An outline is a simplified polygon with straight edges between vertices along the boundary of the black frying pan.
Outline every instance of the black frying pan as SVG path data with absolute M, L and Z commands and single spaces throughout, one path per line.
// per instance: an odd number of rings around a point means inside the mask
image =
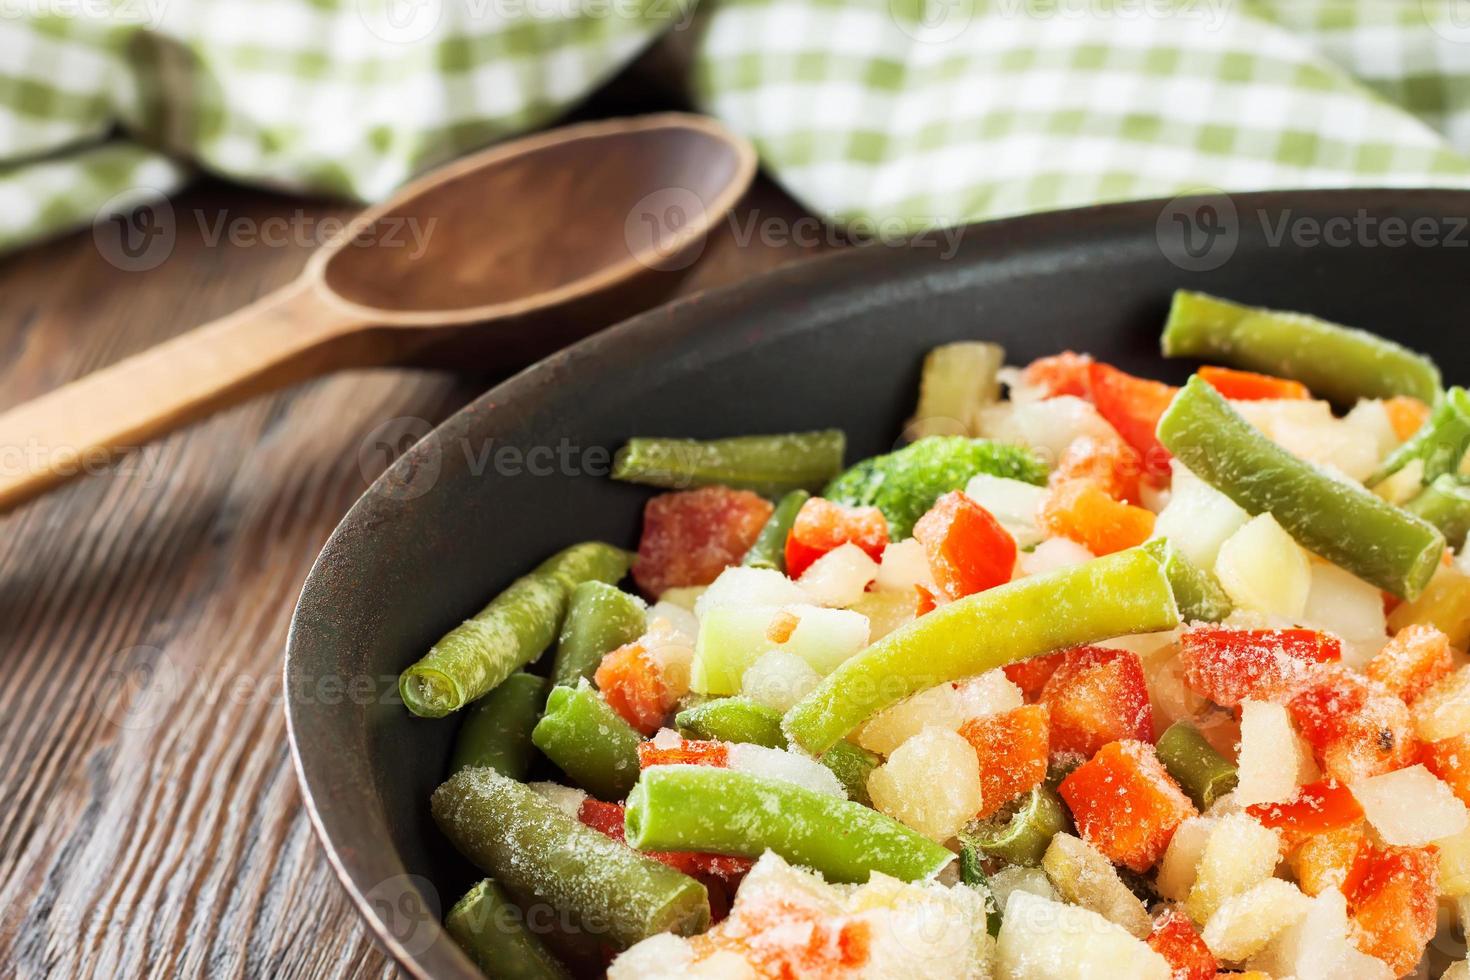
M 1067 347 L 1092 352 L 1128 370 L 1180 382 L 1190 368 L 1159 359 L 1156 344 L 1172 290 L 1187 286 L 1253 304 L 1303 310 L 1381 333 L 1436 356 L 1448 381 L 1470 380 L 1470 192 L 1351 191 L 1244 194 L 1227 199 L 1130 203 L 988 223 L 965 229 L 958 252 L 947 257 L 942 238 L 925 247 L 868 247 L 792 267 L 733 288 L 687 299 L 638 317 L 557 354 L 483 395 L 407 452 L 359 500 L 330 538 L 306 583 L 290 631 L 285 671 L 292 747 L 307 805 L 336 872 L 382 943 L 412 975 L 441 978 L 479 976 L 438 927 L 439 914 L 478 876 L 439 836 L 429 815 L 429 794 L 443 777 L 455 723 L 413 719 L 396 700 L 396 674 L 512 579 L 561 546 L 592 537 L 634 546 L 645 490 L 605 479 L 610 450 L 632 434 L 705 437 L 833 426 L 847 430 L 850 460 L 891 448 L 913 400 L 922 356 L 932 346 L 963 337 L 1004 343 L 1014 364 Z

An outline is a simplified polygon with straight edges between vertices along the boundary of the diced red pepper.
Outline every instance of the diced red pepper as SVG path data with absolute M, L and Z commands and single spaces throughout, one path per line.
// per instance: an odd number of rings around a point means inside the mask
M 661 748 L 652 741 L 640 742 L 637 748 L 640 770 L 653 766 L 677 764 L 690 765 L 701 765 L 719 768 L 728 768 L 729 747 L 726 742 L 714 740 L 693 740 L 683 739 L 677 747 Z
M 1428 419 L 1430 412 L 1429 406 L 1417 398 L 1399 395 L 1385 400 L 1384 405 L 1396 437 L 1401 441 L 1406 441 L 1416 433 Z
M 914 586 L 916 593 L 916 607 L 915 612 L 916 618 L 934 610 L 939 604 L 938 599 L 934 593 L 920 583 Z
M 655 598 L 669 588 L 708 585 L 728 566 L 737 563 L 753 544 L 773 509 L 772 504 L 754 493 L 717 486 L 657 495 L 645 504 L 642 536 L 631 574 L 643 593 Z
M 1180 823 L 1197 813 L 1189 799 L 1169 775 L 1149 744 L 1139 740 L 1110 742 L 1060 782 L 1059 791 L 1071 811 L 1081 836 L 1114 862 L 1141 873 L 1152 867 L 1162 856 Z
M 1312 397 L 1310 390 L 1299 382 L 1258 373 L 1215 366 L 1201 366 L 1197 371 L 1198 375 L 1224 397 L 1231 400 L 1262 400 L 1279 399 L 1306 400 Z
M 754 864 L 749 858 L 693 852 L 673 852 L 649 851 L 642 853 L 684 873 L 700 877 L 709 876 L 731 884 L 737 883 Z M 603 802 L 588 796 L 580 805 L 578 816 L 580 822 L 621 843 L 625 843 L 625 808 L 623 804 Z
M 594 681 L 609 706 L 633 727 L 645 735 L 650 735 L 661 726 L 674 701 L 663 679 L 658 662 L 639 640 L 606 653 L 594 675 Z
M 1353 939 L 1360 950 L 1385 962 L 1396 977 L 1404 977 L 1415 970 L 1436 930 L 1436 915 L 1439 869 L 1436 849 L 1432 846 L 1420 848 L 1387 847 L 1373 849 L 1361 884 L 1349 898 L 1353 911 Z
M 1139 499 L 1139 487 L 1143 464 L 1137 452 L 1119 438 L 1084 435 L 1073 440 L 1063 453 L 1050 479 L 1054 485 L 1075 481 L 1092 482 L 1114 499 L 1136 503 Z
M 1287 707 L 1300 733 L 1310 744 L 1326 776 L 1351 783 L 1413 764 L 1420 749 L 1408 707 L 1400 699 L 1342 667 L 1324 666 L 1316 668 L 1307 682 L 1291 697 Z
M 1184 631 L 1180 639 L 1180 655 L 1186 682 L 1194 692 L 1224 707 L 1234 707 L 1244 700 L 1271 700 L 1288 693 L 1291 687 L 1305 679 L 1311 666 L 1341 659 L 1341 643 L 1331 635 L 1307 629 L 1246 630 L 1217 627 L 1200 627 Z
M 1152 931 L 1146 940 L 1148 945 L 1162 956 L 1171 967 L 1171 980 L 1215 980 L 1220 965 L 1187 915 L 1176 907 L 1170 906 L 1155 921 Z
M 1066 652 L 1062 660 L 1043 687 L 1039 702 L 1049 710 L 1051 747 L 1052 752 L 1070 751 L 1090 755 L 1107 743 L 1125 739 L 1150 740 L 1152 736 L 1152 710 L 1142 664 L 1137 655 L 1129 651 L 1098 647 L 1081 647 Z
M 1152 535 L 1155 519 L 1154 512 L 1115 499 L 1092 481 L 1071 481 L 1052 485 L 1039 514 L 1042 527 L 1054 535 L 1066 537 L 1083 545 L 1096 556 L 1110 554 L 1142 543 Z
M 1006 665 L 1003 669 L 1006 676 L 1021 689 L 1027 702 L 1035 702 L 1039 699 L 1047 681 L 1067 657 L 1067 651 L 1031 658 Z
M 1016 542 L 995 517 L 963 492 L 953 491 L 942 496 L 914 525 L 913 535 L 924 547 L 930 571 L 940 592 L 950 600 L 981 592 L 1010 581 L 1015 567 L 1017 551 Z
M 1093 361 L 1090 355 L 1066 351 L 1059 354 L 1034 360 L 1024 371 L 1024 380 L 1027 385 L 1044 391 L 1047 397 L 1067 395 L 1084 398 L 1090 398 L 1088 370 Z
M 1361 882 L 1369 866 L 1370 847 L 1361 821 L 1348 826 L 1307 835 L 1289 852 L 1287 863 L 1301 890 L 1308 895 L 1315 896 L 1330 888 L 1336 889 L 1345 895 L 1352 894 Z
M 1158 440 L 1156 433 L 1159 420 L 1179 389 L 1160 382 L 1136 377 L 1106 364 L 1094 361 L 1089 367 L 1089 385 L 1092 399 L 1100 415 L 1114 427 L 1126 442 L 1141 455 L 1148 473 L 1160 476 L 1166 475 L 1171 456 Z
M 1426 690 L 1453 670 L 1454 660 L 1447 635 L 1432 626 L 1417 624 L 1402 628 L 1367 665 L 1365 671 L 1368 677 L 1379 682 L 1393 694 L 1410 704 Z
M 795 579 L 821 556 L 847 543 L 855 544 L 876 561 L 881 560 L 882 553 L 889 541 L 888 523 L 877 507 L 849 507 L 815 496 L 804 503 L 789 532 L 785 547 L 786 574 Z
M 1261 822 L 1264 826 L 1281 831 L 1284 845 L 1289 849 L 1309 836 L 1350 827 L 1359 823 L 1365 818 L 1361 806 L 1345 784 L 1332 779 L 1327 779 L 1301 787 L 1294 799 L 1284 803 L 1258 804 L 1246 808 L 1246 812 Z
M 991 816 L 1016 797 L 1041 783 L 1046 775 L 1049 756 L 1049 730 L 1047 709 L 1039 705 L 1026 705 L 1002 713 L 971 719 L 961 726 L 958 733 L 972 744 L 979 760 L 982 806 L 976 816 L 983 818 Z
M 1421 754 L 1421 761 L 1431 772 L 1445 782 L 1460 800 L 1470 806 L 1470 734 L 1463 734 L 1424 745 Z

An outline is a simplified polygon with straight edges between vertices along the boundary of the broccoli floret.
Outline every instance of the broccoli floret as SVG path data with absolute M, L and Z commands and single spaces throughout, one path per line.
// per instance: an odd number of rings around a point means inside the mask
M 911 536 L 913 525 L 942 494 L 963 488 L 972 476 L 982 473 L 1044 486 L 1047 478 L 1047 467 L 1029 448 L 958 436 L 932 436 L 920 440 L 895 452 L 861 461 L 829 482 L 821 495 L 846 506 L 877 506 L 888 519 L 891 539 L 898 540 Z

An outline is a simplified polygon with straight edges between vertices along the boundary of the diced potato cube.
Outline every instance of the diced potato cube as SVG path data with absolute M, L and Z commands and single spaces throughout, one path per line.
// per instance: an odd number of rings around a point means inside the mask
M 791 653 L 781 650 L 772 650 L 760 656 L 742 675 L 741 692 L 753 700 L 784 713 L 820 683 L 821 677 L 806 661 Z
M 1176 460 L 1173 464 L 1173 479 L 1169 502 L 1158 515 L 1154 531 L 1155 537 L 1165 537 L 1198 567 L 1205 569 L 1214 568 L 1221 545 L 1247 523 L 1250 515 L 1231 500 L 1196 476 Z
M 869 643 L 873 643 L 915 619 L 917 610 L 917 594 L 912 588 L 900 590 L 879 588 L 867 591 L 860 600 L 852 605 L 848 611 L 863 615 L 868 621 Z
M 1441 975 L 1440 980 L 1470 980 L 1470 962 L 1462 960 L 1452 964 Z
M 1301 784 L 1303 773 L 1299 771 L 1300 751 L 1297 737 L 1285 707 L 1279 704 L 1248 700 L 1241 703 L 1240 751 L 1237 762 L 1238 785 L 1235 791 L 1236 802 L 1243 806 L 1284 802 L 1293 797 Z
M 999 521 L 1017 542 L 1021 548 L 1039 542 L 1043 536 L 1038 526 L 1038 514 L 1047 497 L 1047 489 L 1017 480 L 985 474 L 976 474 L 967 485 L 964 492 Z
M 979 811 L 982 802 L 979 766 L 974 750 L 966 740 L 947 728 L 927 727 L 895 749 L 886 762 L 870 774 L 867 787 L 875 808 L 940 843 L 952 837 Z
M 1300 621 L 1301 625 L 1336 634 L 1343 642 L 1343 662 L 1359 671 L 1386 643 L 1386 616 L 1380 590 L 1334 564 L 1319 559 L 1310 561 L 1311 581 L 1305 608 Z
M 1302 617 L 1311 587 L 1311 569 L 1306 553 L 1276 521 L 1270 514 L 1261 514 L 1250 520 L 1221 545 L 1214 569 L 1222 587 L 1238 606 L 1285 619 L 1295 620 Z
M 1329 404 L 1323 401 L 1296 399 L 1278 400 L 1234 401 L 1233 406 L 1267 436 L 1293 454 L 1321 466 L 1334 468 L 1355 481 L 1366 480 L 1379 465 L 1378 438 L 1367 438 L 1357 424 L 1351 425 L 1333 415 Z
M 1061 898 L 1042 869 L 1038 867 L 1028 867 L 1008 864 L 989 878 L 990 890 L 998 908 L 1003 910 L 1007 905 L 1010 895 L 1017 891 L 1024 891 L 1049 901 L 1061 901 Z
M 1012 401 L 988 407 L 979 413 L 981 435 L 1002 442 L 1018 443 L 1039 450 L 1049 459 L 1057 460 L 1076 438 L 1086 435 L 1104 439 L 1117 439 L 1116 430 L 1104 420 L 1091 403 L 1075 396 L 1067 395 L 1023 403 Z
M 735 743 L 728 747 L 728 767 L 733 770 L 773 779 L 783 780 L 823 794 L 846 800 L 847 794 L 842 784 L 830 769 L 810 757 L 791 750 L 776 749 L 745 743 Z
M 1417 735 L 1426 742 L 1439 741 L 1470 733 L 1470 667 L 1462 667 L 1432 686 L 1415 701 L 1412 711 Z
M 1296 980 L 1335 980 L 1347 958 L 1347 953 L 1352 947 L 1349 937 L 1346 899 L 1337 889 L 1328 889 L 1312 899 L 1306 913 L 1293 924 L 1282 930 L 1258 953 L 1251 957 L 1248 967 L 1279 977 L 1293 976 Z
M 1141 939 L 1146 939 L 1152 929 L 1152 921 L 1142 903 L 1123 882 L 1111 862 L 1096 848 L 1071 834 L 1061 833 L 1053 838 L 1042 860 L 1042 867 L 1062 898 L 1069 902 L 1094 911 Z
M 773 569 L 763 569 L 732 565 L 719 575 L 698 597 L 692 606 L 697 618 L 703 620 L 710 610 L 721 607 L 746 608 L 760 606 L 774 607 L 809 601 L 800 587 L 780 572 Z
M 1185 902 L 1196 880 L 1200 863 L 1208 837 L 1218 821 L 1213 817 L 1200 816 L 1187 819 L 1177 828 L 1161 861 L 1155 884 L 1157 889 L 1163 897 L 1176 902 Z
M 1446 784 L 1421 764 L 1355 782 L 1350 789 L 1363 808 L 1367 821 L 1388 845 L 1417 848 L 1462 833 L 1470 824 L 1465 806 Z
M 824 676 L 834 670 L 843 662 L 867 646 L 869 642 L 869 621 L 861 613 L 846 609 L 831 609 L 808 605 L 787 606 L 785 612 L 796 618 L 796 626 L 782 646 L 788 652 L 800 657 L 820 675 Z
M 820 557 L 801 574 L 798 584 L 815 604 L 830 607 L 848 607 L 861 599 L 867 587 L 877 576 L 879 565 L 855 544 L 845 543 Z
M 1281 879 L 1267 878 L 1247 890 L 1224 900 L 1204 924 L 1202 935 L 1207 946 L 1221 960 L 1236 962 L 1243 961 L 1265 948 L 1272 939 L 1306 915 L 1313 903 L 1292 884 Z
M 1438 840 L 1440 878 L 1439 887 L 1441 894 L 1452 897 L 1470 896 L 1470 828 L 1453 836 Z
M 925 550 L 918 540 L 911 538 L 889 543 L 884 549 L 876 580 L 877 589 L 900 590 L 912 593 L 916 585 L 922 585 L 933 591 L 935 587 Z
M 921 692 L 878 714 L 859 730 L 857 741 L 863 748 L 886 755 L 925 727 L 934 726 L 955 730 L 970 719 L 1013 709 L 1025 703 L 1021 691 L 1000 669 L 959 682 L 945 683 Z
M 1396 632 L 1408 625 L 1421 624 L 1434 626 L 1446 634 L 1451 645 L 1463 651 L 1470 643 L 1470 569 L 1457 564 L 1452 566 L 1440 566 L 1424 591 L 1417 599 L 1402 604 L 1395 608 L 1389 618 L 1389 627 Z
M 1010 980 L 1075 980 L 1079 978 L 1128 978 L 1132 980 L 1168 980 L 1173 972 L 1163 957 L 1130 933 L 1088 909 L 1052 902 L 1023 891 L 1012 892 L 1005 908 L 997 949 L 997 975 Z
M 1220 817 L 1211 829 L 1202 851 L 1197 878 L 1186 901 L 1186 909 L 1197 924 L 1204 924 L 1227 899 L 1246 891 L 1272 875 L 1280 855 L 1280 839 L 1277 832 L 1267 828 L 1246 813 L 1230 813 Z
M 1067 538 L 1055 537 L 1044 540 L 1029 552 L 1021 552 L 1018 556 L 1018 570 L 1020 575 L 1036 575 L 1084 563 L 1095 557 L 1086 547 Z

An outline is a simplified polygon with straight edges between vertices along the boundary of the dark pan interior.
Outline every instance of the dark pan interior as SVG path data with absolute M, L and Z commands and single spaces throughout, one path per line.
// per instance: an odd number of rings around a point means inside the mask
M 890 448 L 912 403 L 922 355 L 933 345 L 964 337 L 1004 343 L 1014 364 L 1067 347 L 1092 352 L 1130 370 L 1178 382 L 1189 366 L 1160 360 L 1155 346 L 1171 292 L 1185 286 L 1241 301 L 1306 311 L 1373 330 L 1435 355 L 1450 382 L 1469 378 L 1470 195 L 1447 192 L 1343 191 L 1235 196 L 1239 242 L 1229 260 L 1209 271 L 1188 271 L 1165 256 L 1176 242 L 1163 203 L 1133 203 L 998 222 L 966 228 L 958 253 L 946 259 L 940 238 L 928 247 L 873 246 L 787 269 L 757 281 L 662 308 L 585 341 L 486 393 L 409 451 L 358 502 L 332 536 L 305 585 L 291 629 L 286 670 L 289 720 L 303 789 L 331 860 L 384 945 L 415 975 L 441 977 L 477 976 L 438 928 L 437 915 L 476 876 L 436 834 L 426 801 L 442 774 L 456 723 L 413 720 L 392 694 L 396 673 L 510 580 L 559 547 L 591 537 L 634 546 L 645 490 L 605 480 L 609 451 L 633 434 L 705 437 L 833 426 L 848 432 L 850 460 Z M 1390 245 L 1358 215 L 1432 220 L 1435 243 Z M 1301 229 L 1331 218 L 1348 219 L 1356 229 L 1327 244 L 1271 236 L 1284 214 Z

